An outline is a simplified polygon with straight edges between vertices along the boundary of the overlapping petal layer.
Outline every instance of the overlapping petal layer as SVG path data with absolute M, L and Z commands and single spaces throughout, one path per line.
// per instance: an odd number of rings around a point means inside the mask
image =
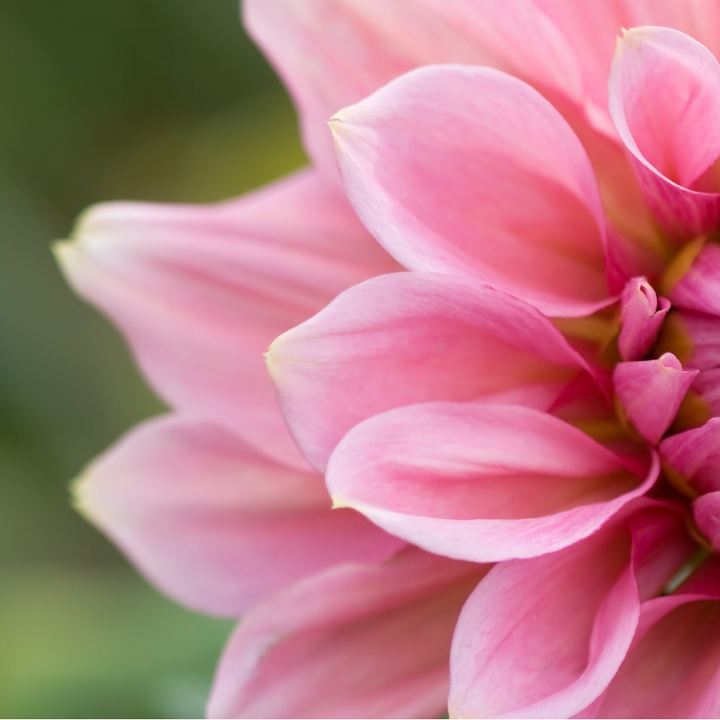
M 246 616 L 231 639 L 220 664 L 209 706 L 210 717 L 295 717 L 299 718 L 376 717 L 432 717 L 442 713 L 447 701 L 449 645 L 457 617 L 466 598 L 490 567 L 436 557 L 411 548 L 381 565 L 350 564 L 330 570 L 281 593 Z
M 183 416 L 169 416 L 142 424 L 88 467 L 76 487 L 80 510 L 109 535 L 157 586 L 184 604 L 203 612 L 236 618 L 261 599 L 299 579 L 342 561 L 376 562 L 393 554 L 404 543 L 378 529 L 363 517 L 351 511 L 332 511 L 322 478 L 316 473 L 295 471 L 260 454 L 223 427 Z
M 317 316 L 275 340 L 268 356 L 268 365 L 278 391 L 282 409 L 306 457 L 320 470 L 324 470 L 330 453 L 346 432 L 360 421 L 394 407 L 435 400 L 476 400 L 513 403 L 547 410 L 577 375 L 590 369 L 547 318 L 514 297 L 464 279 L 429 273 L 400 273 L 376 278 L 343 293 Z
M 720 155 L 720 131 L 712 120 L 720 110 L 720 64 L 706 48 L 683 33 L 665 27 L 631 29 L 618 45 L 609 81 L 609 108 L 621 138 L 630 153 L 644 194 L 655 216 L 669 236 L 677 241 L 688 241 L 716 227 L 720 218 L 720 184 L 712 178 L 702 178 Z
M 605 690 L 624 658 L 633 639 L 638 622 L 641 598 L 655 593 L 670 578 L 692 547 L 684 538 L 683 517 L 669 509 L 654 507 L 615 521 L 586 540 L 564 550 L 538 558 L 510 561 L 497 565 L 473 593 L 462 611 L 453 644 L 451 664 L 452 684 L 450 703 L 454 717 L 571 717 L 591 703 Z M 664 558 L 653 544 L 668 545 L 679 550 Z
M 81 220 L 72 242 L 61 245 L 58 252 L 64 270 L 76 291 L 110 316 L 122 330 L 152 385 L 171 406 L 229 427 L 265 453 L 303 469 L 307 467 L 286 429 L 261 355 L 277 335 L 313 315 L 341 290 L 374 275 L 397 269 L 397 265 L 377 246 L 358 221 L 344 199 L 315 173 L 308 171 L 242 199 L 213 206 L 169 206 L 133 203 L 117 203 L 92 207 Z
M 359 104 L 343 110 L 332 122 L 341 172 L 349 198 L 366 226 L 394 257 L 412 270 L 436 271 L 478 279 L 524 299 L 550 315 L 585 315 L 610 302 L 604 264 L 605 222 L 599 190 L 587 154 L 568 125 L 550 103 L 524 83 L 497 71 L 469 66 L 438 66 L 418 69 L 393 82 Z
M 466 403 L 429 403 L 395 409 L 368 419 L 346 434 L 329 460 L 326 479 L 336 505 L 354 507 L 388 531 L 433 552 L 456 558 L 484 562 L 537 556 L 563 548 L 595 532 L 630 500 L 645 493 L 658 477 L 658 463 L 655 457 L 643 464 L 625 461 L 575 428 L 543 412 L 523 407 Z

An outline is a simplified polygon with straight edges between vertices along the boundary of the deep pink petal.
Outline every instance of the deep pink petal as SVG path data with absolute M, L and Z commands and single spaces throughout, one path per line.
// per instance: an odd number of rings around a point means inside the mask
M 237 617 L 261 598 L 305 576 L 343 561 L 381 561 L 402 546 L 402 542 L 384 533 L 354 511 L 333 511 L 321 476 L 292 470 L 264 457 L 220 426 L 173 415 L 142 424 L 89 466 L 76 486 L 77 507 L 107 533 L 153 583 L 181 603 L 206 613 Z
M 659 347 L 663 350 L 669 350 L 674 352 L 682 362 L 684 367 L 702 370 L 707 370 L 720 366 L 720 316 L 705 313 L 686 310 L 681 310 L 676 312 L 670 313 L 661 333 Z
M 131 203 L 118 203 L 93 207 L 81 220 L 73 242 L 60 247 L 60 261 L 74 289 L 110 316 L 124 332 L 151 384 L 171 406 L 228 426 L 264 452 L 298 467 L 307 467 L 284 425 L 262 355 L 276 336 L 314 314 L 339 292 L 369 277 L 397 267 L 365 231 L 344 199 L 313 172 L 304 172 L 236 201 L 212 206 L 172 206 Z
M 699 492 L 708 492 L 720 490 L 720 417 L 711 419 L 700 427 L 667 437 L 660 443 L 659 450 L 664 462 L 677 472 Z
M 700 496 L 693 503 L 693 512 L 695 521 L 698 527 L 716 550 L 720 549 L 720 490 L 716 490 Z
M 692 187 L 720 156 L 720 131 L 713 119 L 720 111 L 720 65 L 706 48 L 688 36 L 670 28 L 649 27 L 630 30 L 618 44 L 609 80 L 609 106 L 616 128 L 633 159 L 644 194 L 656 217 L 672 238 L 683 241 L 701 235 L 717 225 L 720 214 L 720 195 L 715 187 L 712 192 L 699 192 Z
M 328 175 L 336 172 L 332 141 L 325 123 L 341 108 L 357 102 L 398 76 L 414 68 L 434 63 L 460 63 L 495 67 L 517 76 L 555 97 L 577 104 L 582 104 L 582 83 L 575 59 L 566 39 L 529 0 L 506 0 L 501 6 L 492 1 L 450 0 L 344 0 L 282 1 L 250 0 L 244 3 L 246 25 L 286 82 L 299 110 L 305 144 L 315 163 Z
M 694 717 L 717 717 L 720 712 L 720 601 L 689 595 L 657 598 L 643 605 L 638 637 L 602 700 L 595 708 L 594 717 L 606 718 L 650 717 L 659 718 Z
M 412 71 L 355 106 L 342 110 L 333 121 L 340 168 L 351 201 L 371 233 L 402 263 L 413 270 L 440 271 L 476 279 L 512 293 L 551 315 L 583 315 L 609 302 L 604 266 L 604 218 L 597 183 L 583 147 L 557 111 L 528 85 L 494 70 L 465 66 L 435 66 Z
M 288 589 L 248 614 L 230 641 L 219 667 L 208 709 L 208 717 L 293 717 L 297 718 L 412 717 L 439 717 L 446 708 L 448 684 L 448 661 L 451 636 L 463 602 L 489 567 L 458 562 L 410 549 L 380 566 L 353 564 L 335 568 Z
M 317 316 L 275 340 L 267 358 L 285 416 L 307 459 L 323 472 L 329 456 L 343 435 L 360 421 L 394 407 L 435 400 L 508 402 L 547 409 L 586 365 L 550 321 L 532 307 L 504 293 L 464 279 L 429 273 L 399 273 L 373 279 L 342 294 Z
M 704 245 L 687 272 L 668 292 L 668 296 L 674 306 L 684 309 L 720 315 L 720 247 L 714 243 L 710 242 Z
M 433 552 L 457 558 L 485 562 L 541 555 L 564 547 L 592 534 L 631 499 L 645 493 L 657 477 L 658 463 L 654 457 L 645 480 L 626 469 L 621 459 L 575 428 L 545 413 L 523 407 L 466 403 L 429 403 L 392 410 L 365 421 L 348 432 L 330 458 L 326 479 L 336 506 L 353 506 L 388 531 Z
M 642 437 L 652 444 L 657 444 L 673 421 L 685 395 L 698 374 L 698 370 L 683 370 L 682 365 L 673 354 L 667 353 L 657 359 L 645 361 L 619 363 L 615 368 L 613 375 L 616 394 L 628 418 Z
M 621 322 L 621 330 L 619 338 L 619 348 L 622 358 L 627 361 L 640 360 L 649 352 L 656 338 L 665 316 L 669 310 L 670 304 L 668 300 L 663 298 L 658 299 L 654 290 L 645 278 L 633 278 L 625 287 L 622 297 Z
M 586 540 L 558 552 L 538 558 L 511 561 L 497 565 L 471 595 L 460 616 L 451 654 L 451 713 L 460 717 L 569 717 L 592 703 L 607 687 L 628 651 L 634 636 L 642 597 L 655 596 L 691 552 L 682 515 L 670 506 L 643 500 Z

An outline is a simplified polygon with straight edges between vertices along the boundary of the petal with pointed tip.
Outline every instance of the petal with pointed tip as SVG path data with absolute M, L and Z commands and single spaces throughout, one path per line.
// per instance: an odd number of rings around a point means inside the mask
M 464 279 L 429 273 L 399 273 L 373 279 L 345 292 L 312 319 L 275 340 L 267 358 L 285 416 L 303 452 L 313 465 L 324 472 L 328 457 L 343 435 L 361 420 L 394 407 L 435 400 L 505 402 L 547 409 L 566 387 L 587 366 L 552 323 L 532 307 L 507 294 Z
M 593 533 L 633 498 L 640 496 L 654 483 L 659 467 L 656 457 L 631 471 L 623 460 L 573 427 L 545 413 L 524 407 L 465 403 L 426 403 L 392 410 L 362 422 L 344 437 L 329 460 L 326 481 L 337 506 L 353 506 L 386 530 L 428 550 L 456 558 L 484 562 L 537 556 L 563 548 Z M 644 481 L 636 472 L 647 473 Z
M 720 64 L 705 47 L 685 34 L 669 28 L 646 27 L 626 31 L 617 46 L 609 81 L 609 107 L 616 128 L 631 155 L 645 196 L 656 217 L 669 235 L 680 242 L 692 239 L 716 226 L 720 215 L 720 198 L 718 183 L 702 182 L 713 192 L 700 192 L 694 186 L 720 156 L 720 130 L 712 119 L 720 113 Z
M 332 122 L 341 172 L 350 200 L 367 227 L 398 261 L 413 270 L 436 271 L 469 277 L 510 292 L 551 315 L 585 315 L 609 302 L 604 266 L 605 222 L 597 181 L 582 145 L 557 111 L 533 89 L 514 78 L 491 69 L 448 65 L 427 67 L 410 72 L 363 101 L 340 112 Z
M 89 466 L 75 487 L 79 508 L 117 543 L 151 581 L 176 600 L 202 612 L 237 618 L 258 600 L 296 580 L 330 566 L 351 560 L 380 561 L 393 554 L 403 543 L 379 530 L 356 512 L 332 510 L 321 475 L 297 472 L 262 456 L 224 428 L 182 416 L 168 416 L 140 425 Z
M 136 203 L 118 203 L 96 206 L 82 217 L 73 241 L 59 248 L 60 263 L 76 291 L 111 317 L 123 331 L 150 383 L 171 406 L 227 426 L 267 454 L 300 468 L 307 468 L 282 419 L 262 356 L 274 337 L 316 313 L 340 291 L 374 275 L 397 269 L 397 265 L 382 251 L 362 227 L 345 200 L 314 172 L 306 171 L 240 199 L 213 206 L 177 206 Z

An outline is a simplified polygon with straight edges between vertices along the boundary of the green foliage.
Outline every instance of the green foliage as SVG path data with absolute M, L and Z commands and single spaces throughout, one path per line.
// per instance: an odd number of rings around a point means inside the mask
M 197 714 L 228 625 L 189 614 L 161 599 L 131 572 L 111 545 L 69 508 L 67 486 L 83 465 L 137 421 L 164 409 L 140 378 L 121 338 L 101 316 L 78 300 L 64 284 L 48 248 L 53 239 L 67 237 L 77 213 L 93 202 L 115 199 L 192 202 L 217 201 L 267 182 L 305 163 L 291 104 L 269 66 L 240 29 L 236 0 L 3 0 L 0 7 L 0 385 L 0 716 L 65 717 L 178 716 L 195 701 L 191 714 Z

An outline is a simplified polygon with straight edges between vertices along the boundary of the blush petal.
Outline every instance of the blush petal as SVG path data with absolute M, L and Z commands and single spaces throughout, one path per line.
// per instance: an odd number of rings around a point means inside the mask
M 270 371 L 277 388 L 283 413 L 307 459 L 323 472 L 329 456 L 343 435 L 360 421 L 391 408 L 432 400 L 506 402 L 548 409 L 568 385 L 587 366 L 551 322 L 532 307 L 504 293 L 463 279 L 428 273 L 399 273 L 373 279 L 342 294 L 317 316 L 275 340 L 268 357 Z
M 720 155 L 720 130 L 712 120 L 720 113 L 720 64 L 706 48 L 688 36 L 671 28 L 649 27 L 629 30 L 619 42 L 609 80 L 609 107 L 617 130 L 631 155 L 645 196 L 658 221 L 672 238 L 681 241 L 692 239 L 716 226 L 720 216 L 720 195 L 715 187 L 713 192 L 698 192 L 693 186 Z
M 523 407 L 466 403 L 429 403 L 396 409 L 365 421 L 348 432 L 330 458 L 326 479 L 336 506 L 352 506 L 388 531 L 433 552 L 462 559 L 484 562 L 536 556 L 563 548 L 595 532 L 626 503 L 647 491 L 658 474 L 657 458 L 644 465 L 645 480 L 629 470 L 623 460 L 575 428 L 545 413 Z
M 682 365 L 673 354 L 668 353 L 655 360 L 619 363 L 614 370 L 613 377 L 616 394 L 628 418 L 642 437 L 652 444 L 657 444 L 673 421 L 685 395 L 698 374 L 698 370 L 683 370 Z
M 154 584 L 178 601 L 204 613 L 237 617 L 265 596 L 303 577 L 333 565 L 351 560 L 382 561 L 404 544 L 379 530 L 356 512 L 332 510 L 322 477 L 313 473 L 300 473 L 261 455 L 222 427 L 180 416 L 169 416 L 140 425 L 89 466 L 76 486 L 77 505 L 82 512 L 116 542 Z
M 411 548 L 380 566 L 353 564 L 335 568 L 288 589 L 248 614 L 230 641 L 221 660 L 208 708 L 208 717 L 283 717 L 306 718 L 371 717 L 436 717 L 446 709 L 448 684 L 448 658 L 452 633 L 463 602 L 489 568 L 433 556 Z
M 557 111 L 528 85 L 494 70 L 465 66 L 436 66 L 416 70 L 395 81 L 357 105 L 341 110 L 332 123 L 341 171 L 349 198 L 367 227 L 400 263 L 413 270 L 435 271 L 469 277 L 510 292 L 551 315 L 584 315 L 610 302 L 604 268 L 605 222 L 597 183 L 583 147 Z
M 227 426 L 264 452 L 299 468 L 307 468 L 280 415 L 262 355 L 276 336 L 314 314 L 342 290 L 376 274 L 398 268 L 365 231 L 344 199 L 313 172 L 304 172 L 238 200 L 213 206 L 172 206 L 135 203 L 118 203 L 94 207 L 82 218 L 72 243 L 63 244 L 58 251 L 62 267 L 76 291 L 107 314 L 121 328 L 151 384 L 170 406 Z

